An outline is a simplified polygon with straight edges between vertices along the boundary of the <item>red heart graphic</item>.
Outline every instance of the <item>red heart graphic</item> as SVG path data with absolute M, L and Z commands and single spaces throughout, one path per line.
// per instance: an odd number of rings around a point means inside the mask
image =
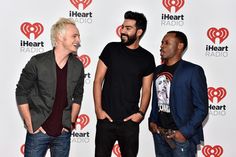
M 225 89 L 226 88 L 220 87 L 216 89 L 213 87 L 209 87 L 208 90 L 208 96 L 209 100 L 213 103 L 213 100 L 216 96 L 217 100 L 217 104 L 218 103 L 225 97 L 227 93 Z
M 119 144 L 115 144 L 113 147 L 113 152 L 117 157 L 121 157 L 121 154 Z
M 30 38 L 30 34 L 33 33 L 34 35 L 34 39 L 36 39 L 44 30 L 44 28 L 42 24 L 38 23 L 31 24 L 28 22 L 24 22 L 21 26 L 21 31 L 29 40 Z
M 202 154 L 206 157 L 220 157 L 223 153 L 223 148 L 221 146 L 217 145 L 213 147 L 209 146 L 211 145 L 207 145 L 203 147 L 202 150 Z
M 84 54 L 85 55 L 77 56 L 77 57 L 83 64 L 84 68 L 85 68 L 90 64 L 91 60 L 89 56 Z
M 90 120 L 88 115 L 84 114 L 82 114 L 78 116 L 76 122 L 76 126 L 79 124 L 81 127 L 81 131 L 86 125 L 87 127 L 87 123 L 88 124 Z
M 182 8 L 185 2 L 183 1 L 185 0 L 163 0 L 162 2 L 165 8 L 170 12 L 171 12 L 171 8 L 174 7 L 175 8 L 175 12 L 176 12 L 181 8 Z
M 208 28 L 207 34 L 208 38 L 215 44 L 216 37 L 217 38 L 219 38 L 220 42 L 220 44 L 228 37 L 229 33 L 229 31 L 225 28 L 223 28 L 217 29 L 213 27 L 209 29 Z
M 83 6 L 83 11 L 85 9 L 91 4 L 92 0 L 70 0 L 71 3 L 78 9 L 79 9 L 79 4 L 82 4 Z

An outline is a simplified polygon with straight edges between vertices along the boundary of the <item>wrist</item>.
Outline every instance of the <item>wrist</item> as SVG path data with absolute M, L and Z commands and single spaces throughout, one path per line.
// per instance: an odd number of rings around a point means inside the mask
M 99 107 L 98 107 L 96 108 L 95 109 L 96 114 L 97 113 L 102 111 L 103 109 Z
M 72 129 L 75 129 L 75 122 L 71 122 Z
M 138 113 L 143 117 L 145 117 L 145 113 L 142 111 L 140 110 L 136 113 Z

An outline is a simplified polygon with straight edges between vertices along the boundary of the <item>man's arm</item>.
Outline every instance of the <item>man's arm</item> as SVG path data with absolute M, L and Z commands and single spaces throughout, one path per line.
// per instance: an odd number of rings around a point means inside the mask
M 208 113 L 208 100 L 207 87 L 206 78 L 204 72 L 204 70 L 200 67 L 195 67 L 195 69 L 193 69 L 192 76 L 191 75 L 192 81 L 191 79 L 192 98 L 194 110 L 191 117 L 187 123 L 179 129 L 182 134 L 186 137 L 188 138 L 195 134 L 196 129 L 202 124 Z
M 110 116 L 102 109 L 102 99 L 101 101 L 102 93 L 102 86 L 107 69 L 106 65 L 104 64 L 102 60 L 99 59 L 97 66 L 94 82 L 93 87 L 93 94 L 95 107 L 95 111 L 98 119 L 103 119 L 108 118 L 112 123 L 112 120 Z
M 29 133 L 33 133 L 32 123 L 31 119 L 31 115 L 29 110 L 29 106 L 26 102 L 26 104 L 22 104 L 18 105 L 18 108 L 22 118 L 24 122 L 25 126 Z
M 142 93 L 141 100 L 140 109 L 139 109 L 142 113 L 146 113 L 146 111 L 149 105 L 151 94 L 151 87 L 153 78 L 153 74 L 151 74 L 143 78 L 142 85 L 143 83 L 142 88 Z
M 77 103 L 73 103 L 72 106 L 71 116 L 72 128 L 73 130 L 75 128 L 75 124 L 79 113 L 81 108 L 81 105 Z
M 72 130 L 76 128 L 75 127 L 76 121 L 80 111 L 83 97 L 84 89 L 84 69 L 85 68 L 81 68 L 81 72 L 80 77 L 75 88 L 73 95 L 73 100 L 71 114 L 71 128 Z M 82 64 L 81 62 L 81 66 L 83 67 Z
M 32 57 L 28 63 L 26 65 L 22 71 L 20 78 L 18 82 L 17 87 L 15 92 L 17 105 L 21 116 L 24 122 L 24 124 L 29 133 L 33 133 L 33 129 L 30 111 L 28 101 L 28 97 L 30 93 L 32 87 L 35 82 L 36 82 L 37 78 L 36 61 L 36 59 Z

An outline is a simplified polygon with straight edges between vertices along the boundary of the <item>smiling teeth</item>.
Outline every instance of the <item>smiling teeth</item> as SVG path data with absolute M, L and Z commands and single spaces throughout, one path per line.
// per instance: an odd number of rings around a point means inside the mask
M 78 48 L 79 46 L 80 48 L 80 44 L 78 43 L 79 44 L 74 44 L 74 46 Z

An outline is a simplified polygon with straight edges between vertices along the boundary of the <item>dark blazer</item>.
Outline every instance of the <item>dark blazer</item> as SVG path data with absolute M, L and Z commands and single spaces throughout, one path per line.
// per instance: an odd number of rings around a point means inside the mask
M 55 60 L 54 51 L 52 50 L 47 52 L 33 56 L 22 71 L 19 82 L 18 82 L 16 90 L 16 100 L 18 105 L 29 103 L 30 112 L 32 119 L 33 131 L 39 128 L 48 117 L 51 113 L 54 102 L 56 91 L 56 64 Z M 84 76 L 84 70 L 82 62 L 73 55 L 71 53 L 68 59 L 67 80 L 67 99 L 68 103 L 67 107 L 63 111 L 62 123 L 64 128 L 70 128 L 71 124 L 71 109 L 72 103 L 76 103 L 81 104 L 83 94 Z
M 208 113 L 208 99 L 206 78 L 203 69 L 198 65 L 182 60 L 180 62 L 173 76 L 173 79 L 171 84 L 170 93 L 170 107 L 173 118 L 180 132 L 188 139 L 192 141 L 197 145 L 202 141 L 204 140 L 203 133 L 202 123 L 206 117 Z M 152 99 L 152 106 L 151 113 L 149 119 L 150 122 L 155 122 L 158 126 L 158 109 L 157 98 L 154 93 Z M 163 66 L 162 64 L 156 68 L 155 74 L 159 73 Z M 153 83 L 153 92 L 156 93 L 155 83 Z

